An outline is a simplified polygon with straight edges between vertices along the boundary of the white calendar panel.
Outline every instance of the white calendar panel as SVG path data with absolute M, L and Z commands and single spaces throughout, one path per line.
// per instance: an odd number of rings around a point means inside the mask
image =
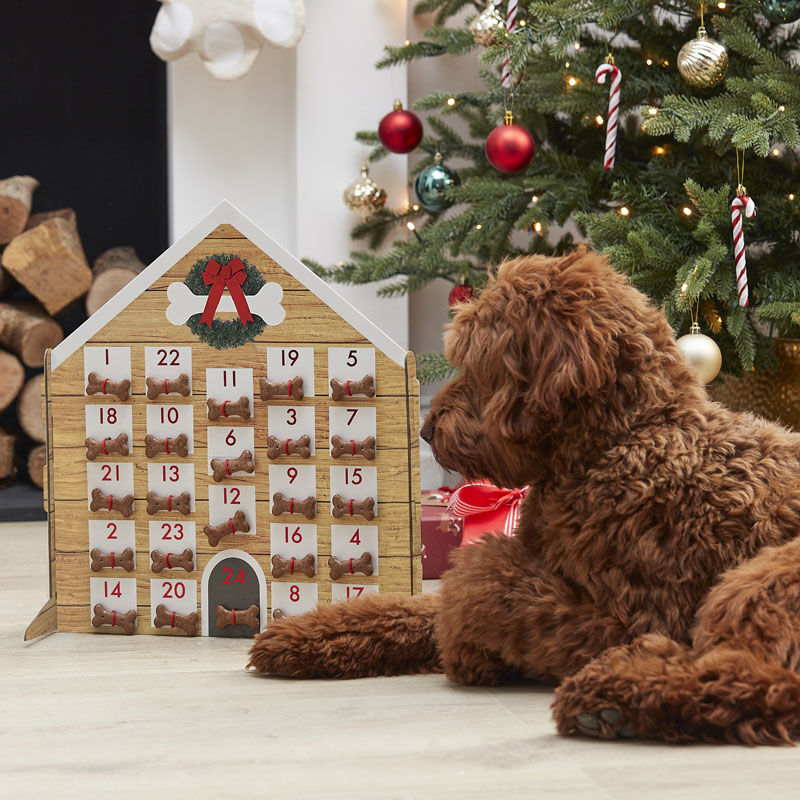
M 311 456 L 315 455 L 315 422 L 313 406 L 285 406 L 269 405 L 268 410 L 268 434 L 276 437 L 281 441 L 300 438 L 303 434 L 310 437 Z
M 256 510 L 255 485 L 228 486 L 224 485 L 209 485 L 208 489 L 209 495 L 209 525 L 216 525 L 228 521 L 236 512 L 241 510 L 245 515 L 246 519 L 250 526 L 250 531 L 246 534 L 237 530 L 237 535 L 256 535 Z
M 178 520 L 174 521 L 151 521 L 149 523 L 149 551 L 158 550 L 163 553 L 180 553 L 189 547 L 196 556 L 196 527 L 195 522 Z
M 178 495 L 187 491 L 190 495 L 190 511 L 195 511 L 195 498 L 194 467 L 192 463 L 148 463 L 148 491 L 161 496 Z
M 269 491 L 270 501 L 276 492 L 282 493 L 284 497 L 302 500 L 309 496 L 316 497 L 316 467 L 308 465 L 294 465 L 288 466 L 269 464 Z
M 241 455 L 243 450 L 250 450 L 255 464 L 254 427 L 233 426 L 229 428 L 221 427 L 207 428 L 208 456 L 208 475 L 213 474 L 210 465 L 212 458 L 223 458 L 234 459 Z M 238 471 L 241 475 L 250 474 L 243 471 Z
M 271 606 L 273 611 L 280 610 L 287 616 L 292 616 L 302 614 L 314 609 L 318 602 L 318 588 L 316 583 L 271 582 Z
M 236 402 L 243 396 L 248 397 L 251 418 L 253 414 L 253 370 L 249 368 L 206 368 L 207 398 L 220 402 L 225 401 Z
M 93 489 L 98 489 L 107 495 L 112 495 L 116 497 L 121 497 L 134 494 L 133 463 L 109 463 L 87 462 L 87 508 L 91 503 L 91 494 Z
M 370 497 L 375 499 L 374 514 L 378 516 L 377 471 L 377 467 L 361 466 L 346 466 L 330 466 L 330 484 L 331 508 L 333 495 L 338 494 L 348 500 L 352 499 L 357 501 Z
M 136 555 L 135 526 L 134 520 L 116 520 L 112 521 L 100 520 L 89 520 L 88 527 L 89 551 L 96 549 L 105 554 L 114 553 L 118 554 L 127 548 L 134 550 L 134 566 Z M 91 555 L 88 561 L 91 565 Z
M 376 407 L 362 407 L 330 406 L 329 411 L 329 436 L 338 435 L 346 440 L 363 440 L 369 436 L 376 437 Z
M 147 433 L 159 439 L 165 439 L 166 437 L 175 438 L 181 434 L 187 434 L 189 453 L 193 453 L 193 406 L 189 404 L 178 404 L 162 405 L 146 405 L 146 419 Z
M 298 376 L 303 379 L 303 390 L 304 396 L 309 397 L 314 395 L 314 349 L 310 347 L 267 347 L 267 379 L 273 382 L 286 381 Z
M 132 406 L 123 404 L 108 405 L 104 404 L 86 404 L 85 409 L 85 418 L 86 436 L 91 437 L 99 441 L 108 438 L 114 438 L 121 433 L 126 433 L 128 437 L 127 445 L 131 453 L 134 449 L 132 430 Z
M 331 583 L 331 597 L 333 603 L 349 600 L 363 595 L 379 593 L 379 587 L 375 584 L 353 584 Z
M 328 367 L 329 375 L 328 394 L 331 395 L 330 379 L 335 378 L 344 381 L 348 380 L 357 381 L 371 374 L 375 380 L 375 387 L 377 392 L 377 379 L 375 367 L 375 348 L 358 348 L 336 347 L 328 349 Z
M 359 557 L 365 552 L 369 552 L 372 557 L 374 575 L 378 574 L 379 561 L 378 556 L 378 527 L 373 525 L 331 525 L 331 555 L 342 560 Z
M 93 611 L 95 604 L 102 604 L 106 610 L 122 613 L 137 609 L 137 591 L 135 578 L 120 578 L 110 577 L 108 578 L 90 578 L 90 618 L 94 615 Z
M 315 556 L 315 561 L 318 561 L 317 548 L 317 524 L 270 523 L 270 555 L 280 555 L 283 558 L 301 558 L 310 553 Z M 319 563 L 316 568 L 319 572 Z
M 131 347 L 122 347 L 84 347 L 84 390 L 88 379 L 89 373 L 94 372 L 98 374 L 101 379 L 109 379 L 110 381 L 131 380 Z
M 150 579 L 151 617 L 151 624 L 154 624 L 157 606 L 161 604 L 165 606 L 169 612 L 174 612 L 182 615 L 197 612 L 197 582 L 193 580 L 162 578 Z
M 191 347 L 177 347 L 166 345 L 162 346 L 151 346 L 145 347 L 145 376 L 160 380 L 177 378 L 182 374 L 188 375 L 189 381 L 189 387 L 191 393 L 192 381 L 192 354 Z

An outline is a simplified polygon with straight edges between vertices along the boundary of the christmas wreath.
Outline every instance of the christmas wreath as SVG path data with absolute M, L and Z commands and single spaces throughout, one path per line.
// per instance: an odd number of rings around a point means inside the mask
M 216 302 L 209 300 L 203 313 L 191 315 L 186 323 L 190 330 L 204 342 L 217 349 L 235 348 L 252 341 L 263 331 L 266 323 L 260 316 L 250 314 L 246 301 L 246 296 L 256 294 L 266 283 L 256 268 L 245 259 L 235 254 L 227 253 L 218 253 L 200 259 L 192 266 L 184 283 L 194 295 L 209 295 L 214 291 Z M 241 318 L 225 320 L 213 318 L 219 298 L 227 287 L 236 304 Z M 229 265 L 235 273 L 242 273 L 231 286 Z

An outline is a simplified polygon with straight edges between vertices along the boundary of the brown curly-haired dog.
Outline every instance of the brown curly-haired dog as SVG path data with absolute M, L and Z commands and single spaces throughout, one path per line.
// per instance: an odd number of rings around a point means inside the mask
M 666 318 L 598 256 L 581 250 L 564 258 L 527 257 L 505 263 L 477 301 L 461 306 L 446 336 L 446 351 L 461 373 L 437 397 L 422 430 L 443 466 L 508 487 L 530 486 L 515 538 L 489 536 L 457 553 L 439 595 L 404 598 L 372 596 L 275 623 L 254 643 L 250 664 L 259 670 L 281 675 L 350 677 L 443 669 L 452 680 L 468 684 L 495 684 L 512 675 L 559 681 L 553 710 L 560 733 L 680 740 L 736 741 L 751 744 L 790 742 L 800 728 L 800 435 L 712 402 L 677 347 Z

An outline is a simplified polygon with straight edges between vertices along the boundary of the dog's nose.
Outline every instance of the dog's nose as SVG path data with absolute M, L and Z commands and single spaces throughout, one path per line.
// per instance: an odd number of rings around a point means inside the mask
M 428 443 L 430 443 L 433 437 L 434 431 L 434 427 L 431 416 L 429 413 L 424 420 L 420 432 L 420 437 Z

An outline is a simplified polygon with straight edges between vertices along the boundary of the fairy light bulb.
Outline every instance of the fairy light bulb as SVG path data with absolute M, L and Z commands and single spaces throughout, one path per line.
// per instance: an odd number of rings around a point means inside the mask
M 578 82 L 577 80 L 574 76 L 570 76 L 567 81 L 567 82 L 570 87 L 574 87 L 577 83 Z
M 628 217 L 631 213 L 629 208 L 626 206 L 621 206 L 618 212 L 620 216 L 624 217 Z
M 595 123 L 599 126 L 603 125 L 604 121 L 605 121 L 603 116 L 598 114 L 595 118 Z
M 687 217 L 691 216 L 693 213 L 692 209 L 688 206 L 684 206 L 682 209 L 682 213 Z
M 453 107 L 456 103 L 456 101 L 454 97 L 449 97 L 446 102 L 448 106 Z

